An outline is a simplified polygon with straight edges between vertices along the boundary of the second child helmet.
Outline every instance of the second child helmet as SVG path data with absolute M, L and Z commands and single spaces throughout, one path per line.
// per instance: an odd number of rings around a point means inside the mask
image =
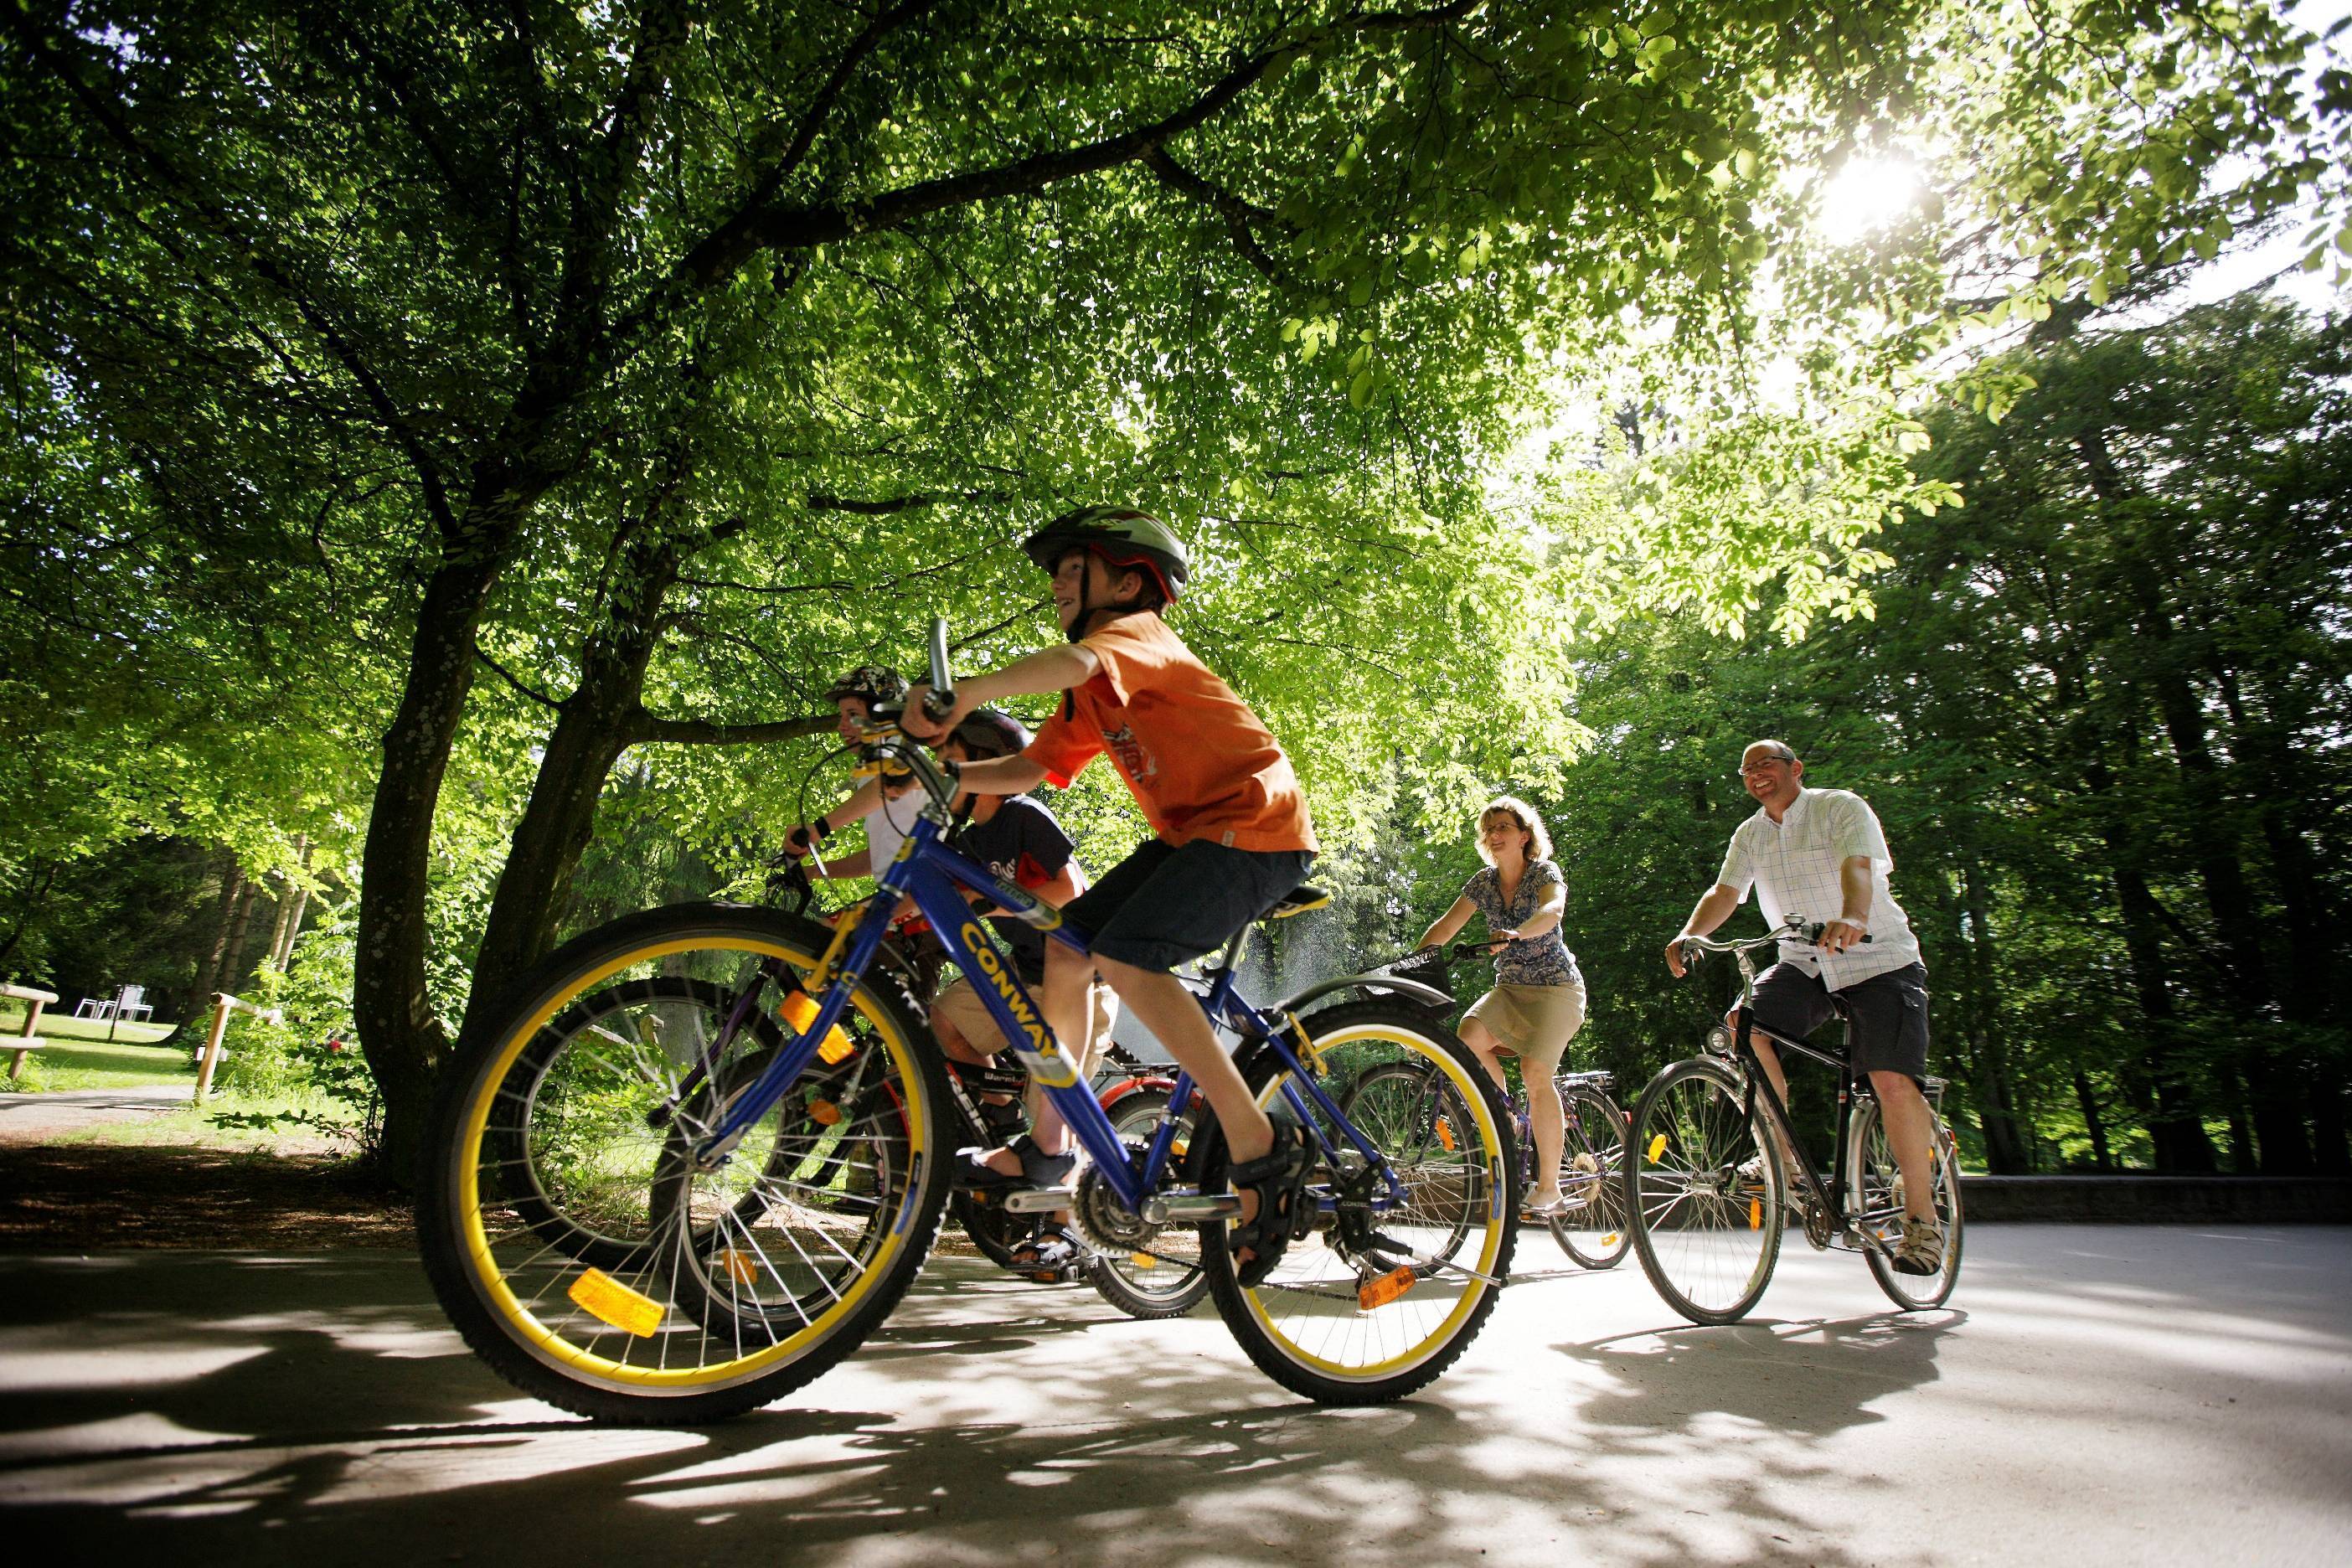
M 984 707 L 972 710 L 959 722 L 949 737 L 963 743 L 969 757 L 974 761 L 1021 754 L 1034 739 L 1026 727 L 1014 718 L 997 710 Z

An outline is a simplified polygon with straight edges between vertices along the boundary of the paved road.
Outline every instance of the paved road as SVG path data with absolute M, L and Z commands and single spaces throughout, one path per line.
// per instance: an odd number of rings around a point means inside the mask
M 2352 1230 L 2016 1226 L 1974 1230 L 1957 1310 L 1909 1319 L 1891 1314 L 1855 1258 L 1793 1250 L 1756 1321 L 1726 1331 L 1675 1326 L 1634 1267 L 1517 1285 L 1465 1363 L 1417 1402 L 1377 1411 L 1327 1412 L 1296 1402 L 1254 1373 L 1211 1315 L 1167 1325 L 1129 1324 L 1084 1291 L 1023 1285 L 971 1261 L 940 1260 L 884 1336 L 787 1406 L 709 1431 L 601 1432 L 519 1398 L 459 1350 L 410 1261 L 393 1254 L 118 1253 L 82 1258 L 0 1258 L 0 1529 L 77 1542 L 88 1560 L 341 1563 L 806 1563 L 959 1568 L 965 1563 L 1426 1564 L 2058 1563 L 2062 1563 L 2352 1562 Z

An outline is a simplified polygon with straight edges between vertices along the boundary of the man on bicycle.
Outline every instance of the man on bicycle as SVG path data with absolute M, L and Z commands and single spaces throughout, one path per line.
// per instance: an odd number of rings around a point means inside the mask
M 1270 1122 L 1173 968 L 1216 949 L 1299 885 L 1317 848 L 1305 802 L 1291 764 L 1261 720 L 1165 626 L 1159 611 L 1181 596 L 1190 569 L 1183 545 L 1157 518 L 1133 510 L 1095 505 L 1062 516 L 1024 541 L 1024 551 L 1048 575 L 1066 643 L 960 683 L 953 710 L 939 723 L 922 714 L 923 689 L 910 692 L 904 724 L 919 737 L 946 731 L 981 702 L 1025 693 L 1065 692 L 1062 707 L 1021 756 L 973 763 L 963 775 L 974 790 L 1013 795 L 1049 780 L 1064 786 L 1097 756 L 1108 751 L 1155 834 L 1063 911 L 1067 922 L 1091 934 L 1091 955 L 1050 944 L 1043 1005 L 1056 1037 L 1075 1042 L 1087 1035 L 1087 987 L 1097 971 L 1199 1085 L 1224 1131 L 1234 1163 L 1227 1173 L 1243 1208 L 1227 1237 L 1243 1286 L 1261 1284 L 1307 1217 L 1303 1196 L 1314 1142 L 1299 1125 Z M 1059 1124 L 1036 1130 L 1038 1143 L 1068 1136 Z
M 1779 961 L 1758 978 L 1754 994 L 1754 1029 L 1801 1040 L 1840 1011 L 1846 1015 L 1851 1070 L 1869 1076 L 1903 1179 L 1906 1212 L 1892 1263 L 1902 1273 L 1930 1276 L 1940 1268 L 1944 1239 L 1933 1208 L 1932 1113 L 1920 1089 L 1928 1042 L 1927 976 L 1916 939 L 1889 888 L 1892 861 L 1879 821 L 1866 803 L 1852 792 L 1803 787 L 1804 764 L 1784 742 L 1761 739 L 1743 752 L 1739 778 L 1761 808 L 1736 829 L 1717 879 L 1666 949 L 1667 966 L 1678 977 L 1685 973 L 1682 940 L 1712 933 L 1743 902 L 1751 884 L 1767 921 L 1777 927 L 1791 914 L 1823 925 L 1816 942 L 1783 940 Z M 1773 1044 L 1758 1032 L 1751 1042 L 1765 1072 L 1786 1102 L 1786 1080 Z M 1727 1021 L 1738 1027 L 1737 1007 Z

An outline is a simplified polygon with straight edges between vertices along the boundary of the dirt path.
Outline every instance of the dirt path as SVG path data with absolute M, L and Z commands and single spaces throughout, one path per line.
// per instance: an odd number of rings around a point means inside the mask
M 406 1201 L 369 1181 L 349 1160 L 320 1144 L 290 1140 L 273 1150 L 237 1150 L 182 1143 L 103 1142 L 110 1129 L 134 1129 L 186 1108 L 186 1089 L 167 1085 L 154 1089 L 100 1089 L 0 1097 L 0 1250 L 64 1252 L 161 1247 L 306 1250 L 327 1247 L 405 1247 L 414 1244 Z

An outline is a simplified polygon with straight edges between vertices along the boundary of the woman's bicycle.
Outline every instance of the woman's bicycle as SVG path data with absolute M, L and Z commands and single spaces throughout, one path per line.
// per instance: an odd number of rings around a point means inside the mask
M 1706 953 L 1730 953 L 1741 976 L 1738 1026 L 1717 1026 L 1707 1036 L 1706 1056 L 1668 1065 L 1645 1087 L 1633 1115 L 1627 1197 L 1636 1250 L 1651 1283 L 1677 1312 L 1697 1323 L 1724 1324 L 1742 1318 L 1762 1296 L 1776 1265 L 1783 1230 L 1784 1179 L 1774 1135 L 1794 1161 L 1800 1184 L 1796 1202 L 1811 1245 L 1860 1251 L 1885 1294 L 1906 1310 L 1938 1307 L 1956 1285 L 1963 1248 L 1957 1139 L 1937 1112 L 1932 1135 L 1933 1208 L 1945 1237 L 1940 1269 L 1929 1276 L 1897 1271 L 1891 1252 L 1906 1206 L 1903 1183 L 1876 1099 L 1852 1070 L 1843 1043 L 1829 1049 L 1769 1034 L 1780 1048 L 1812 1058 L 1837 1069 L 1840 1084 L 1832 1167 L 1825 1176 L 1806 1151 L 1752 1047 L 1753 952 L 1791 937 L 1811 942 L 1822 929 L 1791 917 L 1786 927 L 1737 942 L 1686 937 L 1682 949 L 1688 960 Z M 1924 1079 L 1931 1113 L 1939 1105 L 1943 1080 Z
M 1612 1268 L 1622 1259 L 1633 1239 L 1626 1218 L 1624 1178 L 1628 1155 L 1627 1114 L 1613 1099 L 1613 1074 L 1604 1070 L 1558 1073 L 1553 1081 L 1563 1103 L 1564 1132 L 1560 1174 L 1563 1205 L 1542 1215 L 1558 1245 L 1578 1266 L 1597 1270 Z M 1409 977 L 1445 995 L 1445 1005 L 1434 1016 L 1449 1026 L 1456 1002 L 1451 970 L 1491 957 L 1492 943 L 1472 941 L 1416 950 L 1385 967 L 1388 973 Z M 1511 1100 L 1522 1191 L 1534 1184 L 1535 1173 L 1528 1104 L 1523 1091 Z
M 707 902 L 640 912 L 572 940 L 518 983 L 464 1042 L 444 1086 L 419 1203 L 419 1242 L 438 1298 L 471 1349 L 524 1392 L 594 1418 L 641 1423 L 716 1420 L 770 1402 L 817 1377 L 875 1331 L 912 1282 L 938 1231 L 952 1164 L 945 1066 L 922 1021 L 873 969 L 896 898 L 911 896 L 971 971 L 983 1002 L 1091 1158 L 1075 1191 L 1013 1194 L 1008 1210 L 1066 1206 L 1101 1251 L 1199 1259 L 1220 1314 L 1253 1361 L 1286 1388 L 1328 1404 L 1385 1403 L 1423 1387 L 1461 1354 L 1494 1310 L 1514 1248 L 1518 1163 L 1507 1111 L 1464 1046 L 1391 994 L 1422 989 L 1394 977 L 1348 975 L 1260 1010 L 1235 989 L 1237 936 L 1202 979 L 1202 1006 L 1234 1045 L 1246 1082 L 1308 1128 L 1314 1160 L 1293 1246 L 1263 1284 L 1240 1285 L 1223 1229 L 1239 1213 L 1224 1137 L 1185 1075 L 1148 1137 L 1119 1135 L 964 895 L 973 891 L 1082 953 L 1087 938 L 943 842 L 953 783 L 924 748 L 883 721 L 862 739 L 862 765 L 912 778 L 927 804 L 863 914 L 835 930 L 776 910 Z M 933 623 L 932 687 L 950 691 L 943 624 Z M 1433 1081 L 1452 1140 L 1439 1140 L 1420 1112 Z

